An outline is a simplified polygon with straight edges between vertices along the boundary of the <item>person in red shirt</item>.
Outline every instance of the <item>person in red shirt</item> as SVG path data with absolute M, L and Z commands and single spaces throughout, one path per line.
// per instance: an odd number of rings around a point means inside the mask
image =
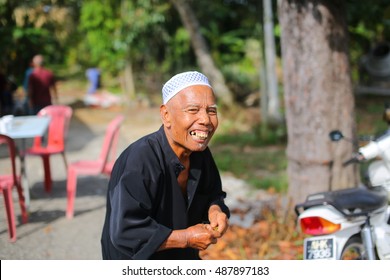
M 55 78 L 53 73 L 49 70 L 44 67 L 44 59 L 42 55 L 37 55 L 33 57 L 32 63 L 34 68 L 28 80 L 28 90 L 29 104 L 33 114 L 37 114 L 39 110 L 58 101 L 58 97 Z

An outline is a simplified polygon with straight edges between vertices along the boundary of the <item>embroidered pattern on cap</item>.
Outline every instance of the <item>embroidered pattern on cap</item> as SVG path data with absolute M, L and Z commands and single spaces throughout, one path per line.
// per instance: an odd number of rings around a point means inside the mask
M 165 83 L 162 89 L 163 104 L 165 104 L 174 96 L 179 92 L 185 88 L 195 85 L 205 85 L 212 88 L 206 76 L 200 72 L 194 71 L 188 71 L 190 72 L 185 72 L 178 74 L 174 76 L 169 80 Z

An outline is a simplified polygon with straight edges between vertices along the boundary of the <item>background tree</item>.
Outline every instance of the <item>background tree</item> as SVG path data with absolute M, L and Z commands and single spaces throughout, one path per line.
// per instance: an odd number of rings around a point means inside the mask
M 263 7 L 264 13 L 263 17 L 264 35 L 264 53 L 265 67 L 261 69 L 266 77 L 265 82 L 266 86 L 262 88 L 267 90 L 266 92 L 262 92 L 262 103 L 267 103 L 262 105 L 262 113 L 263 125 L 267 125 L 268 120 L 275 125 L 280 125 L 282 122 L 282 118 L 279 97 L 278 83 L 276 73 L 276 58 L 274 32 L 274 26 L 272 4 L 272 0 L 263 0 Z M 262 70 L 266 69 L 266 71 Z
M 206 42 L 201 32 L 199 23 L 192 9 L 187 0 L 170 0 L 176 8 L 185 27 L 190 35 L 191 40 L 193 48 L 197 58 L 198 63 L 204 74 L 208 76 L 213 86 L 215 92 L 221 103 L 222 104 L 230 108 L 233 104 L 233 96 L 231 91 L 226 85 L 224 77 L 220 70 L 216 66 L 210 52 Z
M 313 1 L 281 0 L 279 6 L 279 17 L 282 33 L 281 39 L 282 45 L 284 81 L 284 92 L 288 137 L 287 149 L 289 194 L 296 202 L 301 201 L 307 194 L 316 192 L 350 187 L 357 184 L 358 173 L 356 168 L 350 167 L 344 168 L 341 163 L 351 156 L 354 148 L 351 143 L 344 141 L 336 144 L 330 142 L 328 135 L 331 130 L 339 129 L 349 136 L 355 136 L 354 98 L 350 73 L 347 24 L 344 2 L 328 0 Z

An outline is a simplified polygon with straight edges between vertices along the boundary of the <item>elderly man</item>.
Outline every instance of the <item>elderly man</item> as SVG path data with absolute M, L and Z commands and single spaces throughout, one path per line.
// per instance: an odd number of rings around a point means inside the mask
M 211 244 L 215 244 L 228 228 L 229 210 L 224 203 L 225 193 L 222 189 L 220 176 L 208 146 L 209 142 L 218 126 L 216 99 L 212 88 L 206 76 L 196 71 L 191 71 L 175 75 L 162 88 L 163 102 L 160 108 L 160 113 L 163 124 L 159 130 L 138 140 L 125 149 L 116 162 L 110 179 L 107 197 L 107 211 L 101 240 L 103 259 L 200 259 L 198 250 L 204 250 Z

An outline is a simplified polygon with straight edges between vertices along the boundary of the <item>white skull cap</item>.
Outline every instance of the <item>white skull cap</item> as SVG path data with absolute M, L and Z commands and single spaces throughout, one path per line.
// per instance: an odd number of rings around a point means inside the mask
M 189 71 L 187 72 L 180 73 L 174 76 L 165 83 L 162 89 L 163 104 L 165 104 L 174 96 L 179 92 L 185 88 L 195 85 L 204 85 L 212 88 L 209 82 L 207 77 L 203 74 L 196 71 Z

